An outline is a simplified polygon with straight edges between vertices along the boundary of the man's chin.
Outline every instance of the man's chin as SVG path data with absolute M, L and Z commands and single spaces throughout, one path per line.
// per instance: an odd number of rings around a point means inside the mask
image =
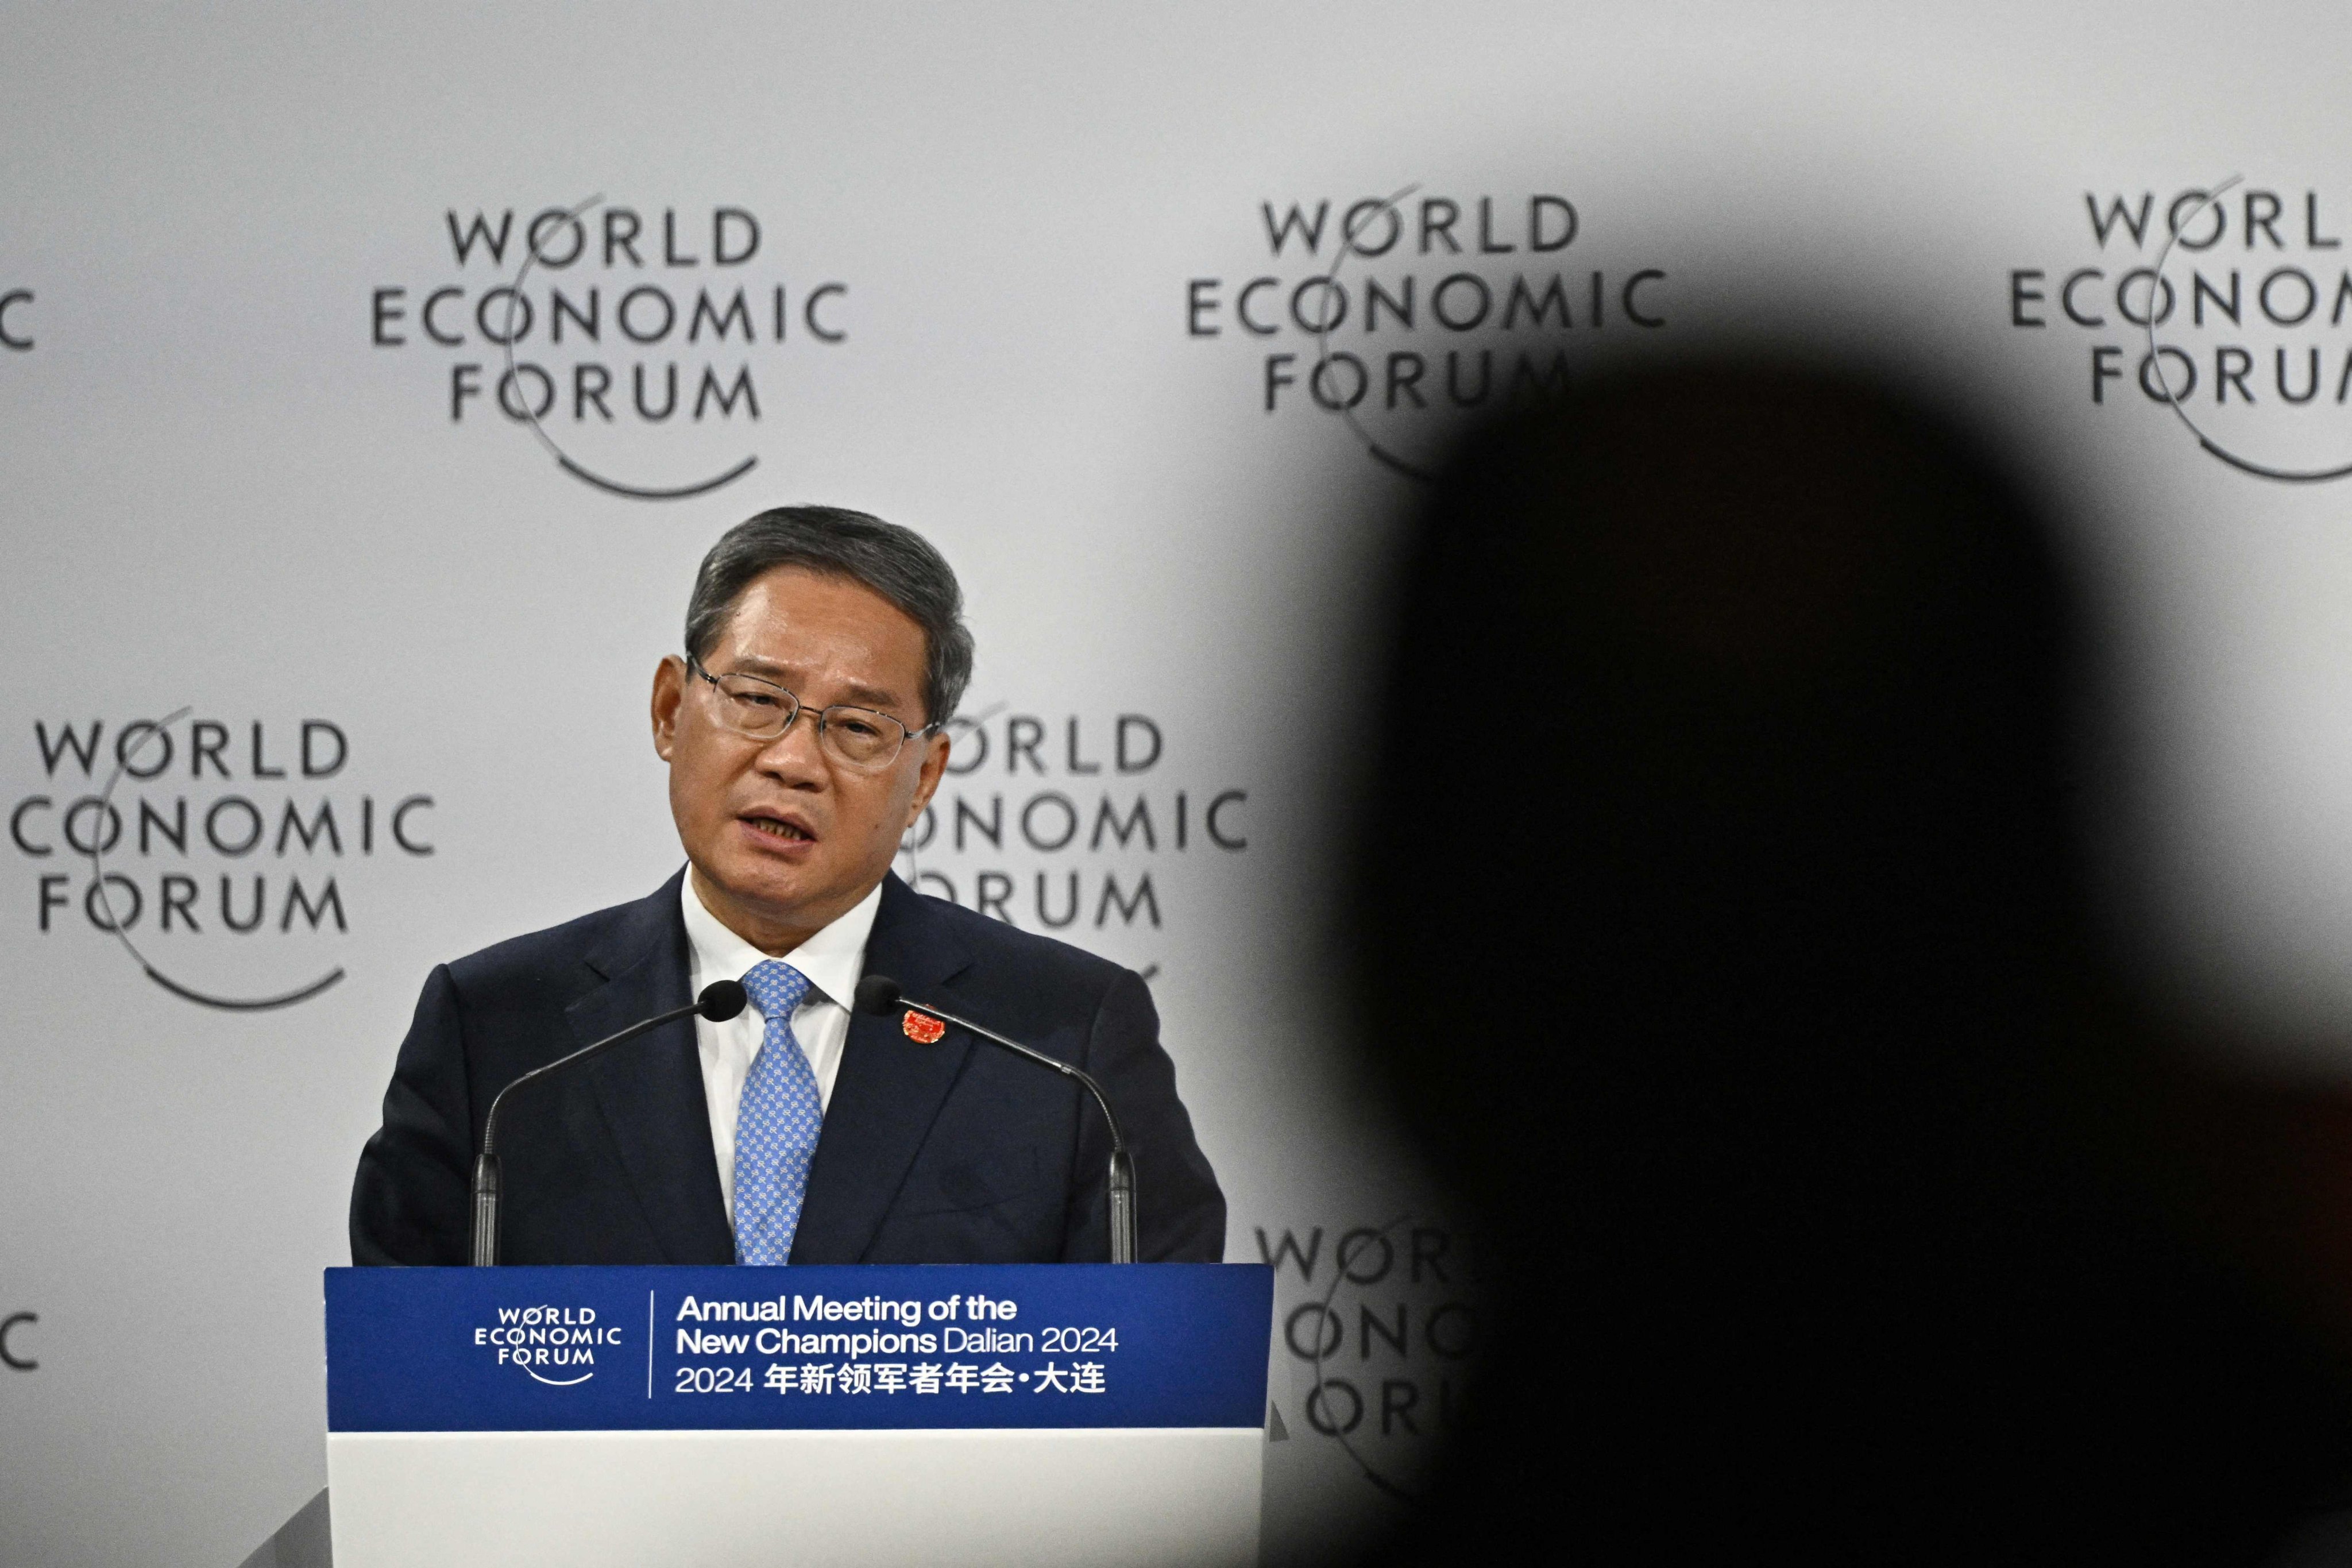
M 773 856 L 729 857 L 712 867 L 697 866 L 698 892 L 714 914 L 758 922 L 762 927 L 807 932 L 823 927 L 844 911 L 843 889 L 836 878 L 821 874 L 830 868 L 780 868 Z

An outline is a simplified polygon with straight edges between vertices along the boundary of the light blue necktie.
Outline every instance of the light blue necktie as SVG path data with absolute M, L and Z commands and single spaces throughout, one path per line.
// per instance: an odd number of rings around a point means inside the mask
M 734 1157 L 734 1228 L 739 1265 L 782 1265 L 787 1262 L 803 1207 L 808 1168 L 821 1129 L 822 1102 L 812 1068 L 791 1029 L 792 1015 L 813 987 L 806 977 L 787 963 L 768 959 L 742 976 L 742 984 L 765 1021 L 761 1045 L 740 1093 Z

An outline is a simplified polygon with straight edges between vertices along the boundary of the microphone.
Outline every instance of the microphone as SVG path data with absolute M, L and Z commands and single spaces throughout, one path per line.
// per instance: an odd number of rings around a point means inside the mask
M 1112 1144 L 1107 1184 L 1110 1262 L 1135 1263 L 1137 1225 L 1133 1163 L 1111 1106 L 1099 1083 L 1084 1070 L 940 1007 L 906 999 L 896 981 L 886 975 L 869 973 L 862 978 L 854 993 L 857 1011 L 883 1016 L 902 1006 L 965 1029 L 1015 1055 L 1083 1084 L 1092 1095 L 1107 1124 Z
M 723 979 L 707 985 L 694 1003 L 649 1017 L 511 1080 L 499 1091 L 486 1115 L 481 1147 L 473 1171 L 471 1257 L 473 1266 L 491 1266 L 499 1262 L 499 1214 L 501 1193 L 501 1173 L 495 1150 L 498 1118 L 507 1097 L 518 1089 L 667 1024 L 696 1015 L 713 1022 L 726 1022 L 741 1013 L 748 1003 L 747 994 L 739 981 Z

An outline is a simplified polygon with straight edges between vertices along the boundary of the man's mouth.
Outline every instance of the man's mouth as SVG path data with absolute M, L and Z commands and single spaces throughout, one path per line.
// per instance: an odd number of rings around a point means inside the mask
M 740 819 L 755 831 L 783 842 L 813 842 L 815 836 L 794 824 L 772 818 L 759 816 L 747 816 Z

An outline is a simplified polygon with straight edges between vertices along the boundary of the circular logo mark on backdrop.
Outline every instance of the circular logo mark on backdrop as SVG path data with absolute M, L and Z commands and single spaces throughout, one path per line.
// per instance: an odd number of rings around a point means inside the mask
M 1013 713 L 1001 702 L 948 721 L 951 752 L 939 793 L 902 837 L 895 867 L 911 888 L 1015 926 L 1076 943 L 1135 968 L 1148 983 L 1160 974 L 1164 931 L 1194 917 L 1206 887 L 1248 852 L 1253 822 L 1250 789 L 1202 768 L 1158 717 L 1136 711 Z
M 157 721 L 34 722 L 43 782 L 13 803 L 7 824 L 15 850 L 35 865 L 35 941 L 64 940 L 76 929 L 110 938 L 155 984 L 186 1002 L 219 1009 L 257 1011 L 294 1005 L 320 994 L 342 980 L 354 916 L 383 862 L 430 858 L 435 796 L 354 790 L 344 776 L 353 751 L 348 731 L 332 720 L 307 719 L 294 725 L 196 719 L 184 708 Z M 86 877 L 55 868 L 81 862 Z
M 2207 191 L 2184 192 L 2168 215 L 2168 235 L 2154 264 L 2147 299 L 2140 313 L 2147 352 L 2139 371 L 2143 392 L 2152 388 L 2206 453 L 2243 473 L 2285 483 L 2315 483 L 2352 476 L 2352 352 L 2340 332 L 2352 312 L 2352 272 L 2340 268 L 2332 281 L 2279 235 L 2285 205 L 2271 192 L 2247 192 L 2234 214 L 2222 200 L 2243 183 L 2235 174 Z M 2167 272 L 2177 252 L 2206 253 L 2227 244 L 2235 230 L 2243 248 L 2227 266 L 2189 265 L 2184 289 Z M 2303 238 L 2305 251 L 2338 248 L 2342 241 L 2320 236 L 2314 193 Z
M 805 284 L 768 268 L 762 219 L 748 206 L 639 209 L 596 195 L 565 207 L 446 210 L 444 217 L 454 275 L 434 283 L 377 286 L 372 292 L 371 341 L 375 349 L 446 351 L 446 411 L 453 426 L 506 424 L 524 430 L 564 474 L 608 494 L 655 502 L 707 495 L 750 474 L 782 393 L 783 355 L 806 360 L 835 351 L 848 340 L 848 284 L 833 279 Z
M 1372 1488 L 1410 1501 L 1439 1441 L 1457 1427 L 1477 1342 L 1470 1261 L 1456 1235 L 1445 1226 L 1399 1217 L 1381 1226 L 1355 1227 L 1333 1237 L 1324 1226 L 1286 1230 L 1278 1242 L 1259 1230 L 1261 1258 L 1276 1270 L 1278 1352 L 1291 1363 L 1286 1416 L 1279 1398 L 1268 1420 L 1277 1440 L 1318 1439 L 1339 1447 Z M 1303 1290 L 1280 1289 L 1291 1269 Z
M 1186 336 L 1248 342 L 1259 361 L 1251 391 L 1267 417 L 1340 423 L 1365 454 L 1391 472 L 1422 480 L 1458 418 L 1561 394 L 1570 383 L 1577 346 L 1664 329 L 1671 298 L 1666 270 L 1583 255 L 1584 219 L 1574 201 L 1550 191 L 1446 196 L 1411 184 L 1386 196 L 1259 204 L 1265 253 L 1253 268 L 1190 279 L 1185 290 Z
M 743 477 L 758 464 L 757 455 L 749 455 L 709 478 L 660 487 L 628 483 L 603 475 L 572 457 L 546 428 L 545 418 L 556 401 L 553 379 L 544 369 L 530 366 L 541 393 L 526 392 L 516 362 L 517 313 L 524 308 L 524 290 L 532 269 L 543 262 L 541 226 L 535 219 L 527 236 L 529 254 L 507 290 L 502 345 L 507 374 L 500 384 L 501 406 L 507 406 L 507 393 L 511 389 L 534 437 L 562 469 L 588 484 L 609 492 L 641 500 L 680 500 L 709 493 Z M 583 216 L 604 205 L 602 195 L 592 196 L 565 213 L 556 233 L 567 231 L 579 237 L 571 253 L 575 258 L 585 244 Z M 758 417 L 758 406 L 749 368 L 744 369 L 722 402 L 722 412 L 731 413 L 735 395 L 747 397 L 751 416 Z M 639 314 L 674 324 L 677 306 L 662 294 L 659 312 L 641 309 Z M 623 332 L 635 337 L 624 320 L 627 302 L 650 296 L 631 289 L 614 311 Z M 676 366 L 671 365 L 665 397 L 674 406 Z M 637 368 L 638 392 L 643 393 L 643 364 Z M 742 315 L 749 336 L 748 311 Z M 667 335 L 665 331 L 656 332 L 655 342 Z M 575 373 L 575 393 L 582 384 Z M 551 316 L 555 296 L 551 290 Z

